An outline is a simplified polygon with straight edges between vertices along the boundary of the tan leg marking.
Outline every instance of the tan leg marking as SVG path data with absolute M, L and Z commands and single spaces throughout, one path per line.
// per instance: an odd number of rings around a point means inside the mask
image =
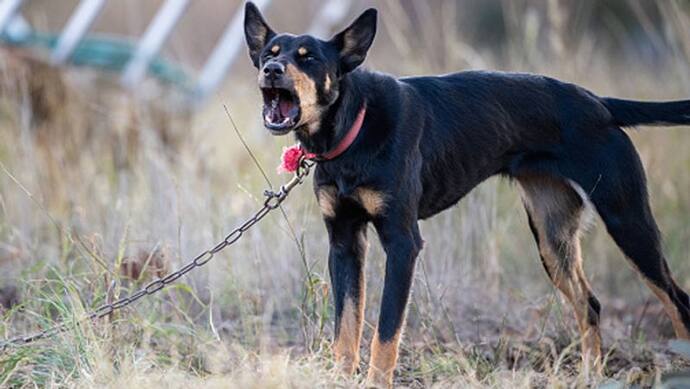
M 690 334 L 684 324 L 676 306 L 671 300 L 668 294 L 656 285 L 645 278 L 645 282 L 662 303 L 667 313 L 671 319 L 673 327 L 677 337 L 683 339 L 690 339 Z M 637 269 L 634 265 L 633 268 Z
M 370 216 L 376 216 L 380 214 L 384 211 L 385 207 L 385 200 L 386 196 L 381 192 L 366 188 L 358 188 L 356 191 L 356 197 L 360 203 Z
M 599 327 L 591 324 L 589 316 L 589 303 L 588 298 L 591 293 L 588 283 L 582 276 L 584 272 L 581 267 L 580 247 L 579 242 L 576 246 L 575 268 L 571 269 L 568 274 L 563 270 L 558 258 L 552 254 L 550 249 L 541 251 L 545 258 L 551 258 L 547 260 L 553 281 L 557 288 L 562 292 L 573 307 L 575 315 L 582 341 L 582 347 L 583 357 L 586 362 L 590 362 L 597 363 L 601 361 L 601 339 Z
M 359 296 L 356 300 L 349 296 L 345 298 L 343 309 L 341 314 L 340 323 L 333 347 L 335 359 L 345 374 L 353 374 L 359 365 L 360 357 L 359 353 L 363 327 L 366 291 L 365 280 L 361 273 L 357 287 Z M 366 257 L 368 246 L 368 241 L 365 233 L 359 232 L 357 237 L 360 248 L 362 262 Z
M 393 374 L 397 363 L 398 355 L 398 350 L 401 337 L 401 329 L 398 329 L 394 337 L 386 342 L 381 342 L 377 334 L 372 343 L 371 352 L 371 356 L 367 378 L 367 387 L 388 388 L 392 388 Z M 378 334 L 378 330 L 375 332 Z
M 662 303 L 665 311 L 671 320 L 673 328 L 677 338 L 690 340 L 690 333 L 684 324 L 680 313 L 677 307 L 670 298 L 669 294 L 648 279 L 645 275 L 637 266 L 634 261 L 626 257 L 634 270 L 635 270 L 646 284 Z M 672 280 L 671 282 L 674 286 L 676 281 L 673 281 L 671 276 L 667 273 L 668 278 Z
M 585 301 L 580 303 L 584 308 L 584 312 L 581 314 L 582 319 L 577 322 L 583 321 L 583 324 L 579 324 L 584 344 L 587 344 L 586 348 L 589 350 L 589 356 L 594 363 L 604 362 L 601 358 L 601 333 L 598 323 L 596 326 L 591 323 L 589 316 L 589 297 L 593 295 L 591 287 L 587 279 L 583 268 L 579 238 L 576 243 L 578 259 L 576 263 L 576 269 L 581 293 L 583 293 Z
M 335 213 L 337 198 L 337 188 L 334 186 L 327 185 L 319 187 L 318 192 L 318 203 L 320 207 L 322 214 L 326 217 L 331 218 L 335 217 Z
M 582 348 L 584 361 L 598 364 L 601 360 L 601 337 L 598 325 L 593 325 L 589 317 L 589 297 L 593 295 L 583 269 L 579 233 L 585 208 L 579 194 L 571 185 L 558 180 L 542 177 L 524 177 L 519 179 L 523 192 L 523 199 L 536 229 L 539 242 L 539 251 L 552 282 L 564 295 L 573 307 L 578 326 L 582 339 Z
M 318 131 L 318 125 L 322 112 L 317 100 L 317 91 L 315 81 L 310 77 L 298 69 L 293 64 L 288 64 L 286 68 L 286 75 L 293 81 L 294 87 L 300 101 L 300 124 L 304 124 L 308 125 L 308 130 L 310 135 Z
M 347 374 L 353 374 L 359 365 L 360 358 L 359 353 L 361 339 L 363 327 L 364 293 L 362 286 L 359 301 L 355 302 L 350 298 L 346 298 L 340 322 L 340 326 L 333 348 L 336 362 L 340 365 L 341 369 Z

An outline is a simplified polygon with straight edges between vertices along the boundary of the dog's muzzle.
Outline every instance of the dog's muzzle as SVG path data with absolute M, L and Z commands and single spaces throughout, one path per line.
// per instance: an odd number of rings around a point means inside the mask
M 295 127 L 299 121 L 300 114 L 299 101 L 298 96 L 294 88 L 292 80 L 285 74 L 285 67 L 281 62 L 273 61 L 268 63 L 262 68 L 259 82 L 263 97 L 264 103 L 263 113 L 264 125 L 273 135 L 282 135 L 287 133 Z

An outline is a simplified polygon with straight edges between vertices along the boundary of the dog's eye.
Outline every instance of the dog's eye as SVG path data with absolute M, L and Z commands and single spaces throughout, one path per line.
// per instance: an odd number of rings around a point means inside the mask
M 307 62 L 315 61 L 316 59 L 316 57 L 312 55 L 308 54 L 300 57 L 302 61 Z

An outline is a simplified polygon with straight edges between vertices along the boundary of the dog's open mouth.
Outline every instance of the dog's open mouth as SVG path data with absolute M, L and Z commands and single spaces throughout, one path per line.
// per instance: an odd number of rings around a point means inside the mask
M 262 88 L 264 103 L 263 115 L 265 127 L 270 130 L 273 134 L 278 135 L 286 134 L 298 123 L 300 114 L 299 103 L 297 95 L 293 91 L 283 88 Z

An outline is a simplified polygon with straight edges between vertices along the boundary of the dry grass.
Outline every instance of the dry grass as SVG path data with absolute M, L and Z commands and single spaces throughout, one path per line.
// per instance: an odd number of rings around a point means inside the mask
M 232 130 L 221 104 L 226 104 L 275 186 L 287 178 L 273 173 L 281 147 L 293 140 L 269 138 L 258 122 L 258 93 L 254 90 L 252 70 L 238 68 L 231 85 L 191 120 L 171 110 L 126 97 L 108 78 L 76 72 L 57 73 L 0 57 L 0 227 L 0 301 L 10 301 L 13 286 L 19 303 L 2 313 L 2 337 L 30 332 L 58 320 L 69 319 L 106 301 L 129 293 L 155 274 L 178 266 L 222 236 L 258 206 L 266 184 Z M 453 209 L 421 224 L 426 243 L 420 258 L 396 383 L 412 387 L 583 387 L 596 384 L 636 383 L 646 386 L 659 382 L 661 375 L 690 368 L 690 363 L 666 345 L 673 333 L 661 307 L 632 272 L 597 220 L 585 238 L 585 264 L 594 288 L 602 301 L 604 342 L 608 357 L 603 376 L 580 369 L 575 327 L 570 310 L 544 276 L 517 193 L 509 182 L 493 179 L 479 187 Z M 333 331 L 326 263 L 327 240 L 309 184 L 296 190 L 285 206 L 285 217 L 278 212 L 209 264 L 158 295 L 98 323 L 81 325 L 50 341 L 0 355 L 0 386 L 153 387 L 355 387 L 363 376 L 343 377 L 332 367 L 328 342 Z M 477 66 L 541 72 L 584 85 L 599 94 L 656 99 L 688 97 L 690 92 L 687 14 L 667 8 L 667 29 L 680 43 L 655 67 L 617 61 L 587 38 L 564 49 L 557 38 L 545 44 L 530 35 L 535 28 L 559 30 L 557 14 L 549 16 L 547 25 L 521 13 L 515 17 L 530 23 L 512 26 L 514 39 L 506 57 L 473 51 L 453 34 L 452 2 L 438 15 L 417 5 L 424 31 L 412 35 L 394 2 L 382 3 L 382 37 L 368 62 L 371 67 L 400 74 L 442 72 Z M 690 290 L 690 133 L 687 128 L 630 131 L 646 166 L 654 211 L 665 237 L 665 250 L 677 281 Z M 381 249 L 374 241 L 367 265 L 368 289 L 365 339 L 370 339 L 378 307 L 384 263 Z M 398 33 L 411 39 L 391 40 Z M 362 372 L 369 351 L 365 345 Z

